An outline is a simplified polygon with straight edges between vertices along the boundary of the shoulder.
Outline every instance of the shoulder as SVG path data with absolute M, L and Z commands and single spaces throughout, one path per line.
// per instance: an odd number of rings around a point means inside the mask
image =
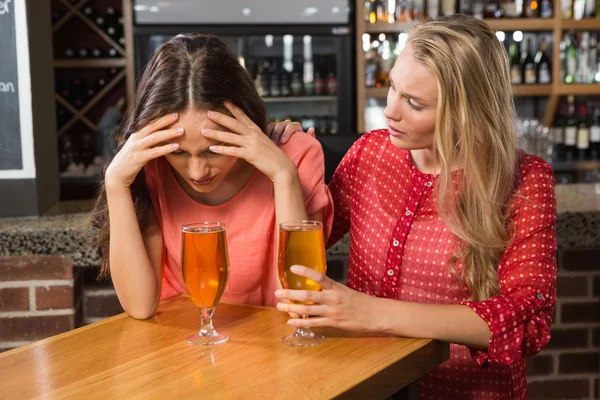
M 279 144 L 280 149 L 297 165 L 302 160 L 307 158 L 312 159 L 323 159 L 323 152 L 321 144 L 318 140 L 310 135 L 301 133 L 295 133 L 286 144 Z
M 529 154 L 522 150 L 519 150 L 517 160 L 517 173 L 520 178 L 526 177 L 534 173 L 545 175 L 553 175 L 553 171 L 551 166 L 545 161 L 541 158 L 537 156 Z
M 553 170 L 549 164 L 540 157 L 528 154 L 523 151 L 519 151 L 517 162 L 517 171 L 515 187 L 515 195 L 513 198 L 514 205 L 519 204 L 528 204 L 545 209 L 555 209 L 555 183 Z

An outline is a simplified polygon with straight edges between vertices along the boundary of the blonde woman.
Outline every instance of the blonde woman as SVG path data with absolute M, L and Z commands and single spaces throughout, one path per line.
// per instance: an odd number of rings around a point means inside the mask
M 553 172 L 543 160 L 518 150 L 508 59 L 493 30 L 473 17 L 453 16 L 425 23 L 415 28 L 391 72 L 386 111 L 388 129 L 369 132 L 354 144 L 339 166 L 330 185 L 335 205 L 335 220 L 329 246 L 351 231 L 351 241 L 347 287 L 303 266 L 296 267 L 296 273 L 322 283 L 322 292 L 279 290 L 275 293 L 280 299 L 307 300 L 318 304 L 309 306 L 278 303 L 280 310 L 316 316 L 309 319 L 290 319 L 291 326 L 331 326 L 357 331 L 381 331 L 409 337 L 428 337 L 452 343 L 450 360 L 420 379 L 420 397 L 424 399 L 527 399 L 525 358 L 538 352 L 549 342 L 556 288 L 555 232 L 556 214 Z

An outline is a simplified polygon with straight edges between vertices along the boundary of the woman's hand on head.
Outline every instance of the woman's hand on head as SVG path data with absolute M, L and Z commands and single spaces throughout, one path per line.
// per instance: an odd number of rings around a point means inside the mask
M 293 122 L 289 120 L 286 120 L 275 124 L 276 123 L 271 122 L 267 127 L 267 135 L 271 138 L 274 143 L 279 143 L 283 144 L 287 143 L 292 136 L 297 133 L 300 134 L 304 134 L 303 128 L 299 122 Z M 315 130 L 313 126 L 307 130 L 306 134 L 308 134 L 315 138 Z
M 163 116 L 152 122 L 137 132 L 132 133 L 127 139 L 125 143 L 110 163 L 106 171 L 105 180 L 107 186 L 117 186 L 130 187 L 140 170 L 151 160 L 175 151 L 178 147 L 178 143 L 165 143 L 171 140 L 183 135 L 183 128 L 178 128 L 164 129 L 175 123 L 179 119 L 179 115 L 176 113 Z
M 243 111 L 227 101 L 224 105 L 233 117 L 214 111 L 210 111 L 206 114 L 213 122 L 230 130 L 230 132 L 208 129 L 203 129 L 202 133 L 206 137 L 223 143 L 223 145 L 210 146 L 211 151 L 220 154 L 244 159 L 263 173 L 275 183 L 281 179 L 288 179 L 298 173 L 294 164 L 283 152 Z

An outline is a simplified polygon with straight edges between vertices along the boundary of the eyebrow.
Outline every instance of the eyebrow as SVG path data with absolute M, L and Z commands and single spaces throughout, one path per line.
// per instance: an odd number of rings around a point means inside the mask
M 409 98 L 413 99 L 420 102 L 426 103 L 426 100 L 421 97 L 407 93 L 408 92 L 402 92 L 402 95 Z M 394 83 L 391 77 L 388 76 L 388 80 L 389 80 L 391 85 L 394 86 Z

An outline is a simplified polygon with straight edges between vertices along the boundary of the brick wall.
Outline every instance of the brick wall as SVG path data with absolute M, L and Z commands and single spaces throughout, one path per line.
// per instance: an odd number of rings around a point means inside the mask
M 0 257 L 0 352 L 58 334 L 80 326 L 82 318 L 82 306 L 81 302 L 82 282 L 81 276 L 72 266 L 71 262 L 60 256 L 25 256 L 23 257 Z
M 109 281 L 98 282 L 96 278 L 99 270 L 91 268 L 86 268 L 84 272 L 83 308 L 84 310 L 84 324 L 88 324 L 96 322 L 123 312 L 112 283 Z
M 552 338 L 548 346 L 537 355 L 528 360 L 529 397 L 533 400 L 538 399 L 599 399 L 600 357 L 600 250 L 580 250 L 558 251 L 558 271 L 557 286 L 558 298 L 554 323 L 552 327 Z

